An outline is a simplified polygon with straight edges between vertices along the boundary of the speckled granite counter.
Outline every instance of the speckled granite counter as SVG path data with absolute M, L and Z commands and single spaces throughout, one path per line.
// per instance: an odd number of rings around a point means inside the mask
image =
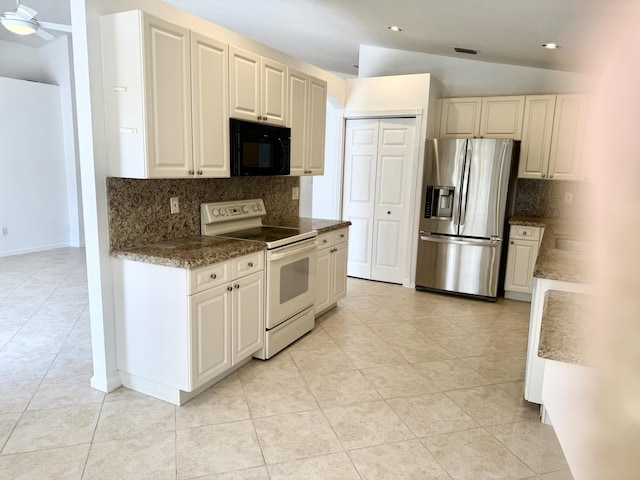
M 520 225 L 540 227 L 545 228 L 536 263 L 533 276 L 539 278 L 587 284 L 589 280 L 589 271 L 588 252 L 580 251 L 559 249 L 555 247 L 557 237 L 588 237 L 584 225 L 559 219 L 538 217 L 522 217 L 514 216 L 508 221 L 512 225 Z
M 319 219 L 302 217 L 292 220 L 281 220 L 276 223 L 276 226 L 289 227 L 305 229 L 317 230 L 319 234 L 347 227 L 351 225 L 350 221 Z
M 112 257 L 187 269 L 192 269 L 223 261 L 235 257 L 266 249 L 264 243 L 197 235 L 132 247 L 128 247 L 112 250 L 110 254 Z M 305 218 L 299 218 L 290 220 L 281 220 L 269 224 L 277 226 L 299 228 L 303 230 L 317 230 L 319 234 L 350 226 L 350 221 L 345 221 Z
M 542 358 L 586 366 L 592 366 L 592 357 L 589 330 L 586 320 L 592 300 L 591 296 L 583 294 L 553 290 L 548 290 L 545 295 L 538 355 Z
M 235 257 L 265 249 L 265 245 L 259 242 L 254 242 L 239 240 L 195 235 L 187 237 L 117 250 L 111 252 L 112 257 L 187 269 L 192 269 L 223 261 Z

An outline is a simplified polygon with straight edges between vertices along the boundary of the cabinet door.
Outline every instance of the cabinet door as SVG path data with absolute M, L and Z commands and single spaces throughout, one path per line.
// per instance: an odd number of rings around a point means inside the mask
M 191 37 L 191 76 L 193 100 L 193 172 L 198 177 L 230 177 L 228 118 L 228 45 L 192 32 Z
M 565 95 L 557 95 L 556 100 L 548 175 L 549 178 L 560 180 L 578 180 L 581 172 L 582 157 L 587 108 L 587 96 L 578 94 L 569 94 Z
M 332 248 L 326 248 L 318 250 L 317 255 L 316 291 L 315 312 L 320 312 L 327 308 L 331 303 L 332 286 L 331 283 L 331 252 Z
M 513 138 L 517 140 L 521 140 L 525 97 L 523 96 L 502 96 L 498 97 L 486 97 L 482 98 L 480 133 L 480 138 Z
M 479 136 L 479 129 L 482 101 L 482 97 L 471 97 L 467 98 L 448 98 L 442 99 L 440 129 L 440 138 L 473 138 Z
M 551 147 L 551 143 L 556 95 L 539 95 L 537 96 L 526 96 L 525 103 L 522 138 L 518 177 L 535 179 L 546 178 Z
M 508 250 L 507 263 L 505 282 L 505 290 L 532 294 L 533 280 L 533 273 L 538 252 L 538 242 L 511 240 Z
M 144 63 L 145 67 L 146 133 L 148 178 L 174 177 L 188 177 L 192 162 L 192 127 L 190 64 L 190 31 L 186 29 L 145 14 L 144 19 Z
M 262 109 L 262 120 L 268 123 L 282 126 L 286 126 L 287 120 L 286 116 L 287 110 L 287 69 L 286 65 L 262 57 Z
M 305 74 L 293 70 L 289 70 L 289 105 L 288 120 L 291 130 L 290 159 L 290 175 L 305 175 L 305 161 L 307 156 L 306 141 L 306 136 L 308 117 L 308 105 L 309 77 Z
M 324 175 L 325 140 L 326 120 L 327 86 L 325 81 L 310 76 L 309 111 L 309 118 L 307 130 L 308 157 L 307 168 L 308 174 L 315 175 Z
M 230 100 L 229 112 L 231 117 L 257 122 L 261 116 L 261 56 L 230 46 L 229 51 L 229 102 Z
M 336 245 L 333 250 L 331 261 L 332 272 L 333 276 L 332 281 L 332 303 L 333 303 L 345 297 L 347 292 L 347 266 L 348 256 L 347 241 Z
M 233 281 L 233 305 L 232 336 L 232 360 L 234 364 L 251 355 L 262 347 L 264 343 L 264 272 L 259 272 Z
M 231 294 L 228 290 L 228 284 L 190 296 L 189 308 L 191 332 L 191 383 L 192 389 L 196 388 L 222 373 L 232 366 L 232 360 L 229 339 L 231 335 Z

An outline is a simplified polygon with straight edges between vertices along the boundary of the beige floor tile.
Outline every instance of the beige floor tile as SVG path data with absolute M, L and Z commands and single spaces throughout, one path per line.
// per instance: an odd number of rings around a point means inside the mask
M 438 388 L 426 377 L 411 365 L 402 365 L 400 366 L 381 367 L 362 370 L 363 375 L 383 398 L 393 398 L 397 397 L 418 395 L 428 393 L 439 392 Z
M 337 454 L 326 455 L 280 463 L 275 465 L 270 465 L 268 468 L 271 480 L 297 480 L 301 479 L 308 480 L 360 480 L 360 477 L 348 456 L 344 453 L 335 453 Z
M 463 480 L 524 479 L 533 475 L 532 471 L 521 461 L 483 429 L 476 429 L 444 434 L 423 438 L 422 442 L 436 459 L 455 480 Z
M 326 332 L 338 346 L 365 345 L 382 342 L 382 339 L 370 328 L 364 324 L 362 325 L 323 325 L 323 328 Z
M 337 347 L 336 343 L 331 338 L 324 330 L 323 328 L 316 328 L 308 333 L 288 347 L 287 351 L 305 350 L 332 347 Z
M 288 351 L 282 351 L 267 361 L 257 359 L 253 359 L 236 372 L 243 385 L 245 385 L 255 381 L 260 382 L 270 379 L 300 377 L 300 372 Z
M 305 378 L 311 391 L 322 408 L 326 408 L 336 406 L 341 406 L 377 400 L 382 398 L 365 378 L 360 371 L 354 370 L 323 375 L 309 376 Z
M 246 386 L 245 391 L 246 399 L 253 418 L 258 418 L 268 416 L 314 410 L 319 409 L 318 404 L 308 387 L 304 378 L 300 377 L 286 379 L 274 379 L 266 383 L 254 383 Z
M 175 406 L 150 397 L 127 401 L 105 402 L 103 407 L 95 434 L 94 441 L 103 441 L 136 437 L 149 433 L 159 433 L 169 431 L 175 431 Z
M 19 382 L 0 382 L 0 414 L 15 413 L 21 413 L 26 409 L 33 396 L 40 384 L 39 382 L 31 382 L 27 383 Z
M 334 432 L 321 411 L 312 411 L 261 418 L 253 420 L 266 463 L 272 464 L 327 454 L 342 452 L 343 450 Z
M 568 469 L 568 465 L 554 431 L 553 427 L 537 422 L 519 422 L 511 424 L 504 424 L 488 427 L 487 430 L 498 440 L 523 461 L 537 474 L 549 473 Z
M 439 360 L 452 359 L 457 356 L 440 345 L 430 338 L 421 335 L 412 338 L 401 340 L 393 340 L 388 342 L 391 346 L 409 362 L 413 364 Z
M 187 403 L 176 409 L 176 429 L 182 429 L 191 428 L 250 419 L 250 414 L 246 399 L 243 393 L 233 395 L 229 394 L 220 394 L 218 390 L 210 388 Z
M 250 420 L 177 431 L 177 463 L 178 479 L 186 479 L 262 466 L 264 462 L 252 423 Z
M 387 400 L 389 405 L 417 437 L 477 428 L 478 424 L 458 406 L 442 393 L 436 393 L 410 397 L 404 397 Z
M 378 445 L 416 438 L 392 409 L 383 401 L 376 401 L 346 406 L 342 406 L 325 409 L 325 414 L 343 445 L 348 450 Z
M 450 476 L 446 473 L 427 449 L 417 440 L 388 444 L 350 451 L 349 455 L 364 480 L 393 480 L 404 479 L 427 480 L 450 480 Z
M 385 342 L 377 342 L 379 343 L 356 344 L 352 344 L 341 346 L 342 350 L 357 368 L 361 369 L 386 366 L 393 366 L 406 364 L 407 360 L 395 350 Z
M 350 310 L 346 308 L 335 309 L 328 312 L 316 319 L 316 326 L 325 327 L 333 327 L 348 326 L 363 325 L 362 320 Z
M 44 380 L 36 392 L 29 405 L 28 410 L 38 410 L 54 408 L 60 408 L 95 403 L 102 403 L 105 395 L 104 393 L 92 388 L 90 384 L 90 377 L 86 376 L 66 376 L 68 377 L 49 378 Z
M 257 467 L 253 468 L 231 472 L 201 477 L 197 477 L 197 480 L 270 480 L 268 472 L 266 467 Z
M 494 383 L 469 366 L 460 359 L 452 359 L 414 364 L 414 367 L 422 374 L 431 380 L 440 390 L 444 391 L 490 384 Z
M 515 398 L 522 400 L 524 397 L 524 380 L 517 380 L 519 381 L 508 382 L 504 383 L 496 384 L 497 387 L 513 396 Z
M 539 416 L 537 405 L 528 403 L 523 400 L 519 400 L 493 385 L 451 391 L 444 393 L 476 421 L 483 426 L 520 421 L 535 421 Z
M 3 446 L 16 425 L 21 417 L 21 413 L 9 413 L 7 414 L 0 414 L 0 452 L 1 450 L 1 446 Z
M 410 323 L 405 321 L 402 321 L 397 318 L 393 323 L 384 323 L 384 324 L 371 327 L 372 330 L 385 341 L 400 341 L 413 338 L 417 336 L 421 336 L 421 332 Z
M 565 469 L 560 471 L 542 475 L 540 478 L 543 480 L 574 480 L 574 478 L 570 470 L 569 469 Z
M 84 406 L 32 411 L 25 412 L 18 423 L 2 451 L 3 454 L 17 453 L 52 448 L 83 444 L 91 442 L 100 411 L 101 404 L 93 404 Z
M 83 480 L 140 479 L 174 480 L 176 472 L 176 441 L 174 432 L 165 432 L 145 435 L 138 437 L 101 442 L 93 442 L 89 454 Z
M 48 449 L 25 453 L 0 456 L 0 478 L 15 480 L 53 479 L 80 480 L 83 472 L 89 449 L 89 444 L 58 448 Z
M 311 350 L 295 351 L 291 352 L 291 356 L 303 376 L 325 374 L 356 369 L 356 367 L 342 351 L 342 350 L 336 347 L 329 347 L 316 350 Z
M 513 381 L 524 380 L 525 376 L 526 355 L 526 351 L 520 352 L 494 353 L 494 354 L 465 358 L 462 360 L 472 368 L 494 383 L 501 383 Z

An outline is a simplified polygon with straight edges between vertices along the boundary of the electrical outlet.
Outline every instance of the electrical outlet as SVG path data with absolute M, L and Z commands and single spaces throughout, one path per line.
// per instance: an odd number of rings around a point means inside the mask
M 0 230 L 1 234 L 1 236 L 7 236 L 8 234 L 8 227 L 6 226 L 2 226 Z
M 567 204 L 571 204 L 572 202 L 572 193 L 568 192 L 567 191 L 564 195 L 564 203 Z
M 171 197 L 170 200 L 170 210 L 171 214 L 175 214 L 179 213 L 179 197 Z
M 299 187 L 292 187 L 292 199 L 295 200 L 299 199 Z

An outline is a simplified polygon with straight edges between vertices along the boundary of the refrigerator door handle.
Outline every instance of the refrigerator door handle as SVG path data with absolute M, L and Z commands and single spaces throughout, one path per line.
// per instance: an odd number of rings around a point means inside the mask
M 460 181 L 459 185 L 460 187 L 455 190 L 458 197 L 458 202 L 457 206 L 454 211 L 454 225 L 458 226 L 461 225 L 461 211 L 463 200 L 464 194 L 463 190 L 464 184 L 465 173 L 467 157 L 467 150 L 468 140 L 466 140 L 464 149 L 461 154 L 462 170 L 460 176 Z M 458 233 L 457 230 L 456 228 L 456 233 Z
M 460 215 L 459 224 L 464 225 L 466 220 L 466 216 L 467 204 L 469 192 L 469 186 L 471 171 L 472 156 L 473 152 L 472 152 L 469 139 L 467 145 L 465 153 L 465 161 L 463 167 L 462 184 L 460 203 Z
M 442 243 L 473 246 L 473 245 L 480 246 L 486 246 L 497 245 L 503 242 L 501 238 L 480 239 L 466 238 L 464 239 L 452 237 L 431 235 L 429 234 L 420 234 L 420 240 L 432 242 L 437 243 Z

